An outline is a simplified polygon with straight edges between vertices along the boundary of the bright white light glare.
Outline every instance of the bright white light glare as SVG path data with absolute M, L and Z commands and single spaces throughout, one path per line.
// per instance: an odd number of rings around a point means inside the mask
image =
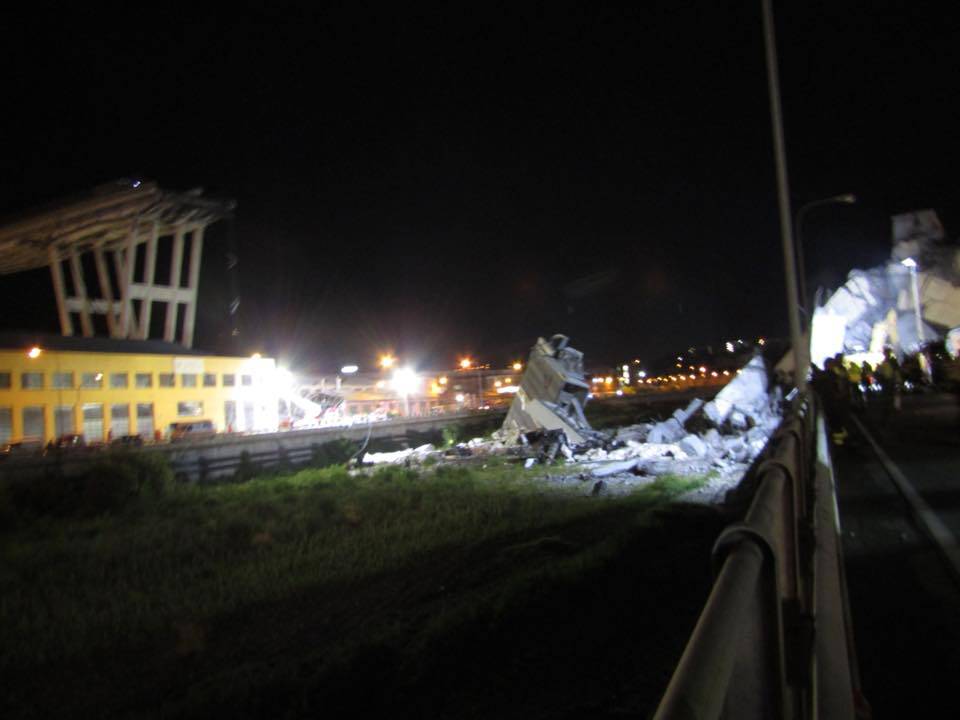
M 519 387 L 514 385 L 506 385 L 497 388 L 496 391 L 499 394 L 513 394 L 518 391 Z
M 725 345 L 727 351 L 731 353 L 735 352 L 734 351 L 734 344 L 731 342 L 727 342 Z
M 401 368 L 394 372 L 392 379 L 392 385 L 395 391 L 402 395 L 408 395 L 412 394 L 417 390 L 420 380 L 414 371 L 410 368 Z
M 909 257 L 901 260 L 901 265 L 908 268 L 917 268 L 917 263 L 913 258 Z
M 341 372 L 345 374 L 352 374 L 356 373 L 360 368 L 356 365 L 350 364 L 352 365 L 346 365 L 341 368 Z
M 615 394 L 618 396 L 622 396 L 623 395 L 623 391 L 618 389 Z
M 704 366 L 700 366 L 699 368 L 699 372 L 701 373 L 705 373 L 706 371 L 706 367 Z
M 644 371 L 640 371 L 637 375 L 641 378 L 645 378 L 647 377 L 647 373 Z
M 40 356 L 42 352 L 41 348 L 35 346 L 30 349 L 27 354 L 29 358 L 34 359 Z
M 522 368 L 522 363 L 518 362 L 514 362 L 512 366 L 513 370 L 516 371 L 520 371 Z
M 465 398 L 466 397 L 462 394 L 457 394 L 455 398 L 458 403 L 463 403 Z

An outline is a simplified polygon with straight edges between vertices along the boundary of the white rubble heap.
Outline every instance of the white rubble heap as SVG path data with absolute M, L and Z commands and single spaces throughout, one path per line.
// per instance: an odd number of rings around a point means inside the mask
M 564 468 L 544 478 L 544 482 L 580 487 L 588 494 L 623 494 L 653 482 L 661 475 L 688 476 L 707 476 L 706 484 L 682 497 L 686 501 L 708 504 L 721 503 L 727 492 L 738 486 L 748 468 L 762 451 L 781 421 L 781 397 L 779 388 L 768 391 L 767 370 L 762 357 L 756 356 L 708 403 L 696 398 L 665 421 L 621 427 L 612 435 L 612 449 L 586 447 L 581 451 L 563 444 L 558 456 L 564 459 Z M 419 463 L 431 456 L 444 457 L 431 444 L 419 448 L 390 453 L 367 453 L 363 459 L 364 464 L 395 463 L 404 464 Z M 476 438 L 457 447 L 473 456 L 509 454 L 518 447 L 501 441 Z M 707 428 L 701 433 L 689 432 L 685 427 L 694 418 L 700 418 L 699 426 Z M 530 468 L 538 462 L 534 457 L 526 457 L 524 467 Z

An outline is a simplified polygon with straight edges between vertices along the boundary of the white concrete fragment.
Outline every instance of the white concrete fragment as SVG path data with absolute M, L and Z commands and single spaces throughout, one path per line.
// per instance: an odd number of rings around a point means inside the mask
M 694 434 L 689 434 L 678 443 L 680 447 L 688 456 L 695 457 L 705 457 L 709 452 L 708 446 L 701 438 Z
M 619 474 L 631 472 L 637 465 L 639 461 L 637 458 L 623 461 L 610 463 L 593 468 L 590 472 L 593 477 L 601 478 Z
M 735 378 L 728 383 L 717 395 L 714 400 L 704 406 L 704 411 L 708 418 L 716 425 L 721 426 L 735 406 L 742 410 L 760 409 L 767 404 L 767 371 L 762 357 L 756 356 L 741 369 Z
M 401 464 L 405 462 L 409 459 L 422 460 L 436 450 L 432 444 L 427 444 L 413 449 L 407 449 L 393 452 L 371 453 L 366 453 L 361 461 L 365 464 Z

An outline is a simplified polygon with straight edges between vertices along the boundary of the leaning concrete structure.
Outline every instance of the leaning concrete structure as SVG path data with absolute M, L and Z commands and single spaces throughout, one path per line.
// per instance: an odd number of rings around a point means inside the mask
M 204 198 L 200 189 L 182 193 L 163 190 L 154 182 L 125 180 L 103 185 L 85 194 L 30 211 L 0 225 L 0 274 L 9 274 L 48 266 L 51 272 L 62 335 L 76 335 L 75 320 L 83 337 L 95 336 L 93 316 L 104 315 L 109 337 L 149 340 L 153 307 L 161 305 L 166 312 L 162 339 L 192 348 L 197 305 L 200 267 L 205 227 L 232 214 L 235 202 Z M 162 281 L 157 277 L 158 249 L 162 238 L 171 237 L 172 251 L 169 276 Z M 95 273 L 84 273 L 83 260 L 90 257 Z
M 540 338 L 532 349 L 520 385 L 501 430 L 501 434 L 507 442 L 514 442 L 527 433 L 539 430 L 561 430 L 570 445 L 578 445 L 595 438 L 597 434 L 590 426 L 583 413 L 590 387 L 584 377 L 582 353 L 568 346 L 569 338 L 558 334 L 547 340 Z

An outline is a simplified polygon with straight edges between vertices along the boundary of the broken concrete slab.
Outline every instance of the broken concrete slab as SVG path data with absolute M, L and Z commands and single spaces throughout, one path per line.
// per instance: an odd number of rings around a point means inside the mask
M 675 418 L 671 417 L 665 421 L 655 424 L 651 429 L 646 439 L 648 443 L 660 444 L 663 443 L 672 443 L 683 437 L 686 433 L 681 423 Z
M 678 443 L 680 448 L 688 455 L 692 457 L 703 457 L 709 454 L 710 451 L 707 445 L 701 438 L 696 435 L 690 434 L 685 437 Z
M 681 425 L 685 425 L 690 418 L 704 406 L 704 401 L 700 398 L 695 398 L 683 409 L 678 409 L 674 412 L 672 417 L 678 421 Z
M 738 373 L 716 396 L 713 400 L 704 406 L 704 413 L 717 427 L 721 427 L 735 407 L 741 411 L 760 411 L 768 405 L 767 387 L 768 387 L 766 366 L 762 357 L 758 355 L 745 365 Z
M 583 413 L 589 392 L 589 386 L 584 376 L 582 353 L 568 346 L 569 338 L 558 334 L 547 340 L 541 337 L 531 350 L 519 387 L 499 433 L 504 442 L 515 444 L 523 434 L 539 430 L 558 430 L 563 432 L 569 445 L 575 445 L 607 437 L 591 428 Z

